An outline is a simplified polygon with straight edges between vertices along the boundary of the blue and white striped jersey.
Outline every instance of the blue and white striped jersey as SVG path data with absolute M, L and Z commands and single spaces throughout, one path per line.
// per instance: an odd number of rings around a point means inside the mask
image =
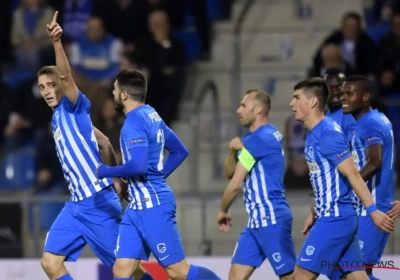
M 172 131 L 164 122 L 153 108 L 147 105 L 138 107 L 126 114 L 126 119 L 121 130 L 120 141 L 121 150 L 123 157 L 123 164 L 131 159 L 130 149 L 134 147 L 148 147 L 148 170 L 146 176 L 138 176 L 131 178 L 126 178 L 128 182 L 130 203 L 129 207 L 135 210 L 141 210 L 151 208 L 155 206 L 167 203 L 175 199 L 172 191 L 165 180 L 165 175 L 163 172 L 163 161 L 165 140 Z
M 394 142 L 392 124 L 385 115 L 375 110 L 373 110 L 364 115 L 360 118 L 357 121 L 356 131 L 352 142 L 353 152 L 352 150 L 353 159 L 358 169 L 361 170 L 367 162 L 366 149 L 373 145 L 382 145 L 383 156 L 381 169 L 366 183 L 379 210 L 386 212 L 391 208 L 390 204 L 394 199 Z M 357 214 L 360 216 L 367 216 L 367 212 L 359 198 L 354 194 L 354 198 L 357 206 Z
M 252 161 L 252 166 L 243 184 L 243 198 L 246 210 L 249 216 L 247 228 L 258 228 L 276 224 L 292 219 L 291 210 L 285 199 L 285 190 L 283 181 L 285 166 L 284 152 L 282 146 L 282 135 L 271 123 L 258 128 L 257 130 L 244 136 L 243 141 L 243 149 L 240 153 L 250 153 Z M 239 162 L 243 158 L 239 156 Z M 248 164 L 243 163 L 244 166 Z
M 317 124 L 312 130 L 307 132 L 305 147 L 305 156 L 310 172 L 310 178 L 314 193 L 315 205 L 315 212 L 317 217 L 334 217 L 350 215 L 357 215 L 352 200 L 352 189 L 346 177 L 338 171 L 337 166 L 343 161 L 351 156 L 349 143 L 338 124 L 326 116 L 322 121 Z
M 356 123 L 355 119 L 354 118 L 351 114 L 343 114 L 342 110 L 340 109 L 333 112 L 329 112 L 325 115 L 329 117 L 334 121 L 340 126 L 342 131 L 345 135 L 349 143 L 350 142 L 351 142 L 355 131 Z
M 56 151 L 62 167 L 65 179 L 68 183 L 73 201 L 80 201 L 91 196 L 95 193 L 113 184 L 113 180 L 105 178 L 100 181 L 96 175 L 97 168 L 101 163 L 101 159 L 97 141 L 95 137 L 94 130 L 90 116 L 90 100 L 79 90 L 77 103 L 73 106 L 65 96 L 54 109 L 52 119 L 52 131 L 56 146 Z

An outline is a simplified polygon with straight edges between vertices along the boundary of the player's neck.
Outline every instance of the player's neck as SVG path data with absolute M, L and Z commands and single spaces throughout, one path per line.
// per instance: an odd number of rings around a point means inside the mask
M 336 112 L 338 110 L 342 108 L 339 106 L 329 106 L 328 104 L 328 109 L 330 113 Z
M 366 114 L 371 111 L 372 111 L 372 110 L 371 106 L 367 106 L 369 107 L 364 108 L 360 111 L 356 113 L 352 114 L 355 120 L 358 120 L 359 119 Z
M 310 131 L 324 119 L 324 116 L 325 118 L 324 112 L 319 112 L 314 115 L 315 116 L 310 116 L 310 118 L 304 121 L 304 125 L 307 130 Z
M 257 120 L 257 118 L 249 128 L 249 131 L 252 133 L 258 129 L 260 127 L 264 125 L 268 124 L 268 120 L 265 116 L 264 118 Z
M 144 105 L 144 103 L 140 102 L 133 101 L 127 104 L 126 105 L 123 110 L 123 111 L 125 115 L 132 111 L 133 110 L 139 107 Z

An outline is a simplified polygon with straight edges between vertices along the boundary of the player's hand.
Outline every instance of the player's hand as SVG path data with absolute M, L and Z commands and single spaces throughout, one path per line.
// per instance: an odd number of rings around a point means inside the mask
M 303 231 L 302 229 L 302 234 L 305 236 L 307 236 L 310 230 L 314 224 L 316 219 L 315 220 L 315 216 L 311 213 L 310 213 L 307 218 L 304 224 Z
M 217 217 L 217 224 L 219 229 L 223 232 L 227 233 L 232 225 L 231 221 L 232 219 L 230 214 L 229 213 L 219 212 L 218 216 Z
M 394 201 L 390 204 L 394 207 L 386 213 L 394 221 L 398 220 L 400 216 L 400 201 L 396 200 L 397 201 Z
M 57 23 L 58 11 L 56 11 L 53 16 L 52 22 L 49 24 L 47 24 L 47 33 L 50 38 L 53 42 L 59 41 L 63 32 L 63 31 L 60 25 Z
M 375 211 L 370 214 L 371 218 L 376 226 L 378 227 L 380 231 L 384 231 L 385 232 L 390 233 L 394 231 L 394 223 L 393 219 L 392 219 L 381 211 L 377 210 L 378 211 Z
M 229 148 L 232 150 L 233 150 L 237 151 L 242 150 L 243 146 L 242 142 L 240 138 L 236 137 L 237 138 L 232 139 L 229 144 Z
M 114 180 L 114 186 L 115 190 L 119 197 L 121 201 L 124 199 L 129 202 L 128 190 L 128 186 L 127 182 L 121 179 L 118 179 Z

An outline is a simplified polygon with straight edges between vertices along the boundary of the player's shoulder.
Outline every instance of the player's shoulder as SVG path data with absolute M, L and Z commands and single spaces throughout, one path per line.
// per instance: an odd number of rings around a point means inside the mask
M 363 116 L 365 117 L 360 118 L 360 123 L 359 121 L 360 126 L 370 129 L 379 129 L 384 130 L 388 127 L 392 125 L 389 119 L 382 113 L 376 110 L 374 110 Z
M 252 134 L 252 137 L 257 138 L 260 142 L 264 142 L 266 144 L 271 144 L 271 140 L 275 140 L 275 142 L 281 142 L 283 138 L 283 136 L 277 128 L 272 124 L 268 124 L 262 126 L 258 129 Z

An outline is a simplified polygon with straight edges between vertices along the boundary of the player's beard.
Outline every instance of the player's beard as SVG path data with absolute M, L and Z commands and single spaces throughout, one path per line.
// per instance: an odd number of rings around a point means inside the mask
M 121 95 L 122 94 L 119 94 L 118 99 L 115 100 L 114 109 L 119 112 L 123 112 L 124 107 L 122 102 Z

